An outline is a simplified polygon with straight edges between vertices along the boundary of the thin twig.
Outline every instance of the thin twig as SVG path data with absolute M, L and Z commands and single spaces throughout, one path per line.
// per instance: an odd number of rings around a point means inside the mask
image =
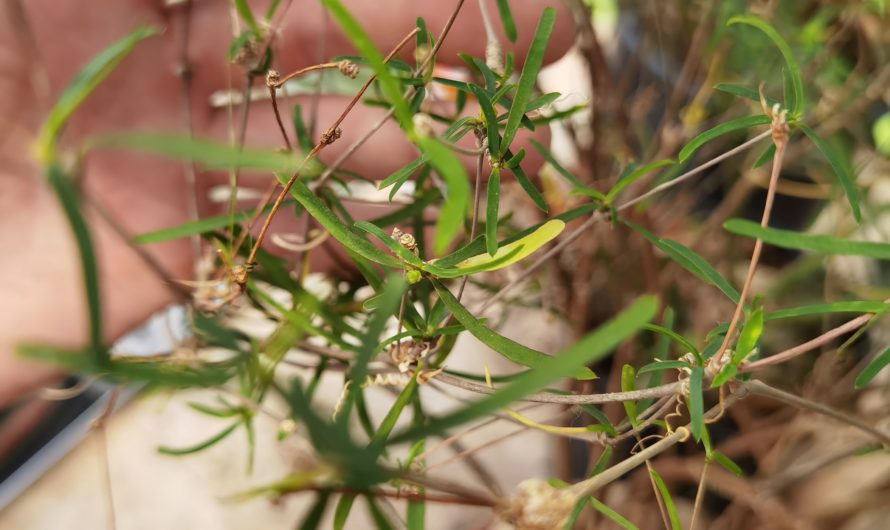
M 695 530 L 698 516 L 701 511 L 702 506 L 706 490 L 707 490 L 707 478 L 710 461 L 706 459 L 702 468 L 698 489 L 696 494 L 689 527 L 689 530 Z

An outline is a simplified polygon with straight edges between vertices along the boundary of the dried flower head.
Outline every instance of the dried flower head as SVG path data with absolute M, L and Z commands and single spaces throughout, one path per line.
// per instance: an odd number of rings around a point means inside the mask
M 319 142 L 323 145 L 327 145 L 331 144 L 342 136 L 342 129 L 338 127 L 335 129 L 329 129 L 322 134 Z
M 266 85 L 271 88 L 277 88 L 280 83 L 280 74 L 277 70 L 269 69 L 266 75 Z
M 339 71 L 343 75 L 351 79 L 355 79 L 359 72 L 359 67 L 354 63 L 348 60 L 341 60 L 337 65 Z
M 499 509 L 499 515 L 506 521 L 521 530 L 550 530 L 563 528 L 571 513 L 577 500 L 576 495 L 569 489 L 559 489 L 540 479 L 529 479 L 520 483 L 513 497 L 506 501 Z

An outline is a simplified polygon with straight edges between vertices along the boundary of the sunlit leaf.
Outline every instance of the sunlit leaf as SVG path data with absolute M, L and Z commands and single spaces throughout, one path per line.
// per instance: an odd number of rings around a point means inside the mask
M 888 348 L 875 358 L 860 372 L 855 381 L 855 388 L 860 389 L 866 387 L 871 380 L 883 369 L 888 365 L 890 365 L 890 348 Z
M 771 123 L 771 117 L 764 115 L 754 115 L 735 119 L 724 122 L 718 125 L 713 128 L 699 134 L 690 140 L 681 150 L 678 156 L 679 162 L 684 162 L 698 149 L 706 143 L 718 137 L 735 131 L 747 129 L 754 126 L 761 125 L 767 125 Z

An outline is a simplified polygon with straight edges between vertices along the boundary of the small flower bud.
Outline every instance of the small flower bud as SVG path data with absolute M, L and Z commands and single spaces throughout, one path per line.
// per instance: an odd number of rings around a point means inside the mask
M 280 81 L 280 74 L 277 70 L 269 69 L 266 75 L 266 83 L 267 87 L 274 88 L 278 88 Z
M 355 79 L 359 72 L 359 67 L 354 63 L 348 60 L 342 60 L 337 65 L 339 70 L 341 74 L 351 79 Z

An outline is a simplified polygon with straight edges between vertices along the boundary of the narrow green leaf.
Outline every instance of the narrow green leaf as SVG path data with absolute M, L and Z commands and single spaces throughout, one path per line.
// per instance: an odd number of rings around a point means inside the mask
M 413 397 L 418 385 L 417 378 L 413 377 L 401 392 L 391 407 L 375 432 L 369 445 L 379 450 L 383 448 L 397 421 L 402 412 L 405 407 Z
M 843 313 L 847 312 L 866 313 L 879 313 L 890 311 L 890 303 L 878 301 L 842 301 L 833 303 L 809 305 L 779 310 L 765 314 L 764 320 L 768 321 L 786 318 L 815 315 L 822 315 L 828 313 Z
M 670 329 L 654 324 L 646 324 L 643 329 L 655 332 L 667 338 L 676 342 L 683 347 L 686 351 L 697 355 L 699 353 L 697 348 L 689 340 Z
M 464 167 L 449 148 L 432 138 L 418 138 L 418 144 L 437 172 L 446 184 L 448 193 L 440 210 L 436 225 L 436 231 L 433 248 L 436 253 L 440 254 L 445 251 L 458 232 L 462 229 L 470 201 L 470 191 L 469 180 Z
M 72 182 L 59 166 L 52 162 L 47 169 L 46 178 L 61 205 L 75 239 L 79 255 L 86 301 L 88 319 L 88 333 L 90 344 L 90 353 L 97 365 L 102 366 L 109 362 L 109 353 L 103 344 L 102 321 L 102 313 L 97 262 L 90 232 L 80 209 L 79 198 Z
M 425 156 L 421 156 L 408 164 L 397 170 L 386 178 L 378 185 L 378 189 L 384 189 L 387 187 L 395 185 L 390 194 L 390 201 L 404 182 L 419 168 L 429 160 Z
M 759 18 L 751 15 L 739 15 L 731 17 L 726 25 L 742 24 L 752 26 L 764 33 L 778 48 L 786 63 L 788 76 L 791 84 L 791 93 L 793 97 L 790 101 L 786 101 L 786 105 L 794 119 L 798 118 L 802 115 L 804 108 L 804 100 L 803 85 L 799 66 L 788 44 L 770 24 Z
M 848 200 L 854 217 L 857 223 L 861 223 L 861 211 L 859 201 L 859 193 L 856 187 L 853 176 L 849 171 L 847 166 L 840 158 L 837 152 L 827 143 L 811 128 L 803 123 L 799 123 L 798 126 L 814 144 L 827 160 L 835 173 Z
M 639 530 L 637 526 L 605 504 L 592 497 L 590 499 L 591 506 L 622 528 L 626 530 Z
M 237 12 L 240 18 L 247 24 L 257 37 L 264 35 L 252 11 L 246 0 L 233 0 Z
M 813 235 L 773 228 L 763 228 L 758 223 L 741 219 L 730 219 L 723 224 L 724 228 L 731 233 L 751 238 L 758 238 L 769 244 L 779 247 L 813 251 L 826 254 L 847 255 L 860 255 L 877 259 L 890 260 L 890 243 L 877 243 L 848 240 L 825 235 Z
M 645 365 L 638 370 L 637 375 L 641 375 L 645 373 L 656 372 L 671 369 L 687 369 L 691 368 L 690 364 L 684 361 L 676 360 L 659 360 Z
M 207 139 L 191 137 L 186 135 L 159 133 L 116 133 L 92 138 L 87 143 L 88 149 L 105 149 L 134 151 L 148 153 L 193 162 L 207 169 L 251 169 L 273 172 L 277 171 L 293 173 L 303 164 L 301 156 L 291 152 L 238 148 Z M 301 177 L 309 179 L 320 175 L 324 168 L 321 163 L 314 159 L 307 162 L 301 171 Z
M 367 503 L 369 511 L 376 528 L 379 530 L 395 530 L 391 523 L 378 505 L 373 496 L 369 495 L 365 495 L 365 499 Z
M 526 193 L 532 200 L 539 209 L 545 213 L 549 211 L 549 207 L 543 197 L 531 181 L 519 164 L 518 164 L 510 168 L 517 181 Z M 515 155 L 508 149 L 504 158 L 510 159 Z
M 860 389 L 865 388 L 872 379 L 884 368 L 888 365 L 890 365 L 890 348 L 888 348 L 870 362 L 860 373 L 856 378 L 855 383 L 855 388 Z
M 408 501 L 406 517 L 407 530 L 425 530 L 425 501 L 411 501 Z
M 775 154 L 776 147 L 774 143 L 771 143 L 761 154 L 752 166 L 753 170 L 762 166 L 771 161 Z
M 738 373 L 738 366 L 733 364 L 728 364 L 721 369 L 721 370 L 714 378 L 710 384 L 710 388 L 718 388 L 727 382 L 735 378 Z
M 703 432 L 705 428 L 704 421 L 703 394 L 703 366 L 695 366 L 692 370 L 689 379 L 689 407 L 691 431 L 694 437 L 697 441 L 701 440 Z
M 177 456 L 197 453 L 210 447 L 224 439 L 228 436 L 240 425 L 240 421 L 231 425 L 216 435 L 196 445 L 183 448 L 174 448 L 163 446 L 158 447 L 158 452 L 168 455 Z
M 497 0 L 497 6 L 504 29 L 506 35 L 510 42 L 515 42 L 517 37 L 517 30 L 510 8 L 508 0 Z
M 886 158 L 890 159 L 890 112 L 886 112 L 874 122 L 872 129 L 872 134 L 875 146 L 877 152 L 881 154 Z
M 756 115 L 754 116 L 748 116 L 730 120 L 699 134 L 690 140 L 681 150 L 678 156 L 679 162 L 684 162 L 698 149 L 706 143 L 718 137 L 735 131 L 742 130 L 759 125 L 767 125 L 771 123 L 771 117 L 764 115 Z
M 526 106 L 530 98 L 536 82 L 539 71 L 543 63 L 543 59 L 549 37 L 552 31 L 555 20 L 555 10 L 549 7 L 544 10 L 536 30 L 520 75 L 517 88 L 504 130 L 501 154 L 501 159 L 509 148 L 524 116 Z
M 523 148 L 511 158 L 503 163 L 503 167 L 507 169 L 511 169 L 517 167 L 525 157 L 525 149 Z
M 299 147 L 305 153 L 309 153 L 314 146 L 311 138 L 304 122 L 302 115 L 302 109 L 300 104 L 294 104 L 292 116 L 296 140 Z
M 331 495 L 329 491 L 324 491 L 317 494 L 316 501 L 303 519 L 298 528 L 298 530 L 316 530 L 320 528 L 321 522 Z
M 238 223 L 251 219 L 254 213 L 253 209 L 247 211 L 236 212 L 234 216 L 227 214 L 191 221 L 175 226 L 141 234 L 133 237 L 132 242 L 135 244 L 148 244 L 178 239 L 195 235 L 204 234 L 227 227 L 233 222 Z
M 763 330 L 764 322 L 764 316 L 762 308 L 758 307 L 749 316 L 746 320 L 742 329 L 732 357 L 732 364 L 738 365 L 748 357 L 753 350 L 759 340 Z
M 485 231 L 486 247 L 489 256 L 494 257 L 498 250 L 497 234 L 500 194 L 500 174 L 498 169 L 492 169 L 487 186 Z
M 228 418 L 236 416 L 240 414 L 239 410 L 231 409 L 218 409 L 196 402 L 188 402 L 187 405 L 194 410 L 206 415 L 219 418 Z
M 759 103 L 760 101 L 760 95 L 758 91 L 744 86 L 726 83 L 720 83 L 714 86 L 714 89 L 720 91 L 746 98 Z M 764 95 L 764 98 L 769 106 L 772 107 L 779 102 L 774 99 Z
M 650 475 L 663 501 L 668 514 L 671 526 L 671 530 L 682 530 L 682 526 L 676 508 L 669 491 L 661 476 L 653 469 L 650 469 Z
M 707 283 L 715 286 L 734 302 L 738 303 L 740 294 L 706 261 L 691 250 L 677 242 L 667 239 L 661 239 L 642 227 L 625 220 L 621 221 L 639 233 L 681 266 Z
M 524 112 L 528 113 L 543 107 L 552 103 L 558 99 L 562 94 L 558 92 L 550 92 L 529 101 Z
M 710 459 L 723 467 L 729 471 L 737 476 L 742 476 L 743 472 L 740 466 L 726 456 L 721 453 L 717 451 L 712 451 L 710 455 Z
M 655 170 L 665 166 L 672 165 L 676 163 L 673 159 L 665 159 L 647 164 L 636 169 L 619 180 L 605 196 L 605 201 L 610 204 L 621 191 L 641 177 Z
M 444 433 L 449 429 L 487 415 L 523 397 L 544 387 L 559 377 L 569 376 L 588 364 L 602 358 L 616 346 L 631 336 L 653 317 L 658 305 L 655 297 L 645 296 L 640 298 L 632 305 L 566 350 L 550 359 L 539 367 L 525 372 L 518 376 L 509 384 L 461 409 L 441 417 L 429 424 L 413 428 L 391 438 L 390 443 L 398 443 L 420 438 L 428 435 Z
M 83 68 L 79 72 L 63 91 L 52 108 L 49 112 L 38 137 L 37 146 L 39 158 L 46 163 L 50 162 L 54 157 L 55 143 L 64 126 L 73 113 L 93 91 L 133 49 L 141 41 L 159 33 L 158 28 L 143 26 L 138 28 L 97 55 Z
M 371 261 L 395 268 L 402 268 L 402 264 L 396 258 L 385 253 L 371 243 L 352 232 L 347 225 L 328 208 L 299 178 L 291 188 L 291 193 L 294 197 L 334 238 L 353 252 Z M 276 177 L 283 183 L 287 182 L 288 177 L 276 172 Z
M 491 101 L 485 91 L 472 83 L 469 87 L 477 99 L 485 119 L 485 124 L 488 142 L 488 150 L 492 160 L 498 160 L 500 153 L 500 139 L 497 119 L 496 114 Z
M 587 188 L 579 181 L 564 167 L 559 163 L 548 149 L 534 139 L 529 139 L 529 143 L 534 147 L 550 166 L 551 166 L 572 185 L 577 188 Z
M 346 522 L 356 499 L 356 495 L 352 493 L 343 493 L 340 497 L 336 506 L 333 522 L 333 526 L 334 530 L 344 530 Z
M 437 281 L 432 281 L 433 285 L 444 304 L 457 320 L 475 337 L 481 342 L 506 358 L 518 364 L 532 368 L 540 368 L 548 366 L 554 362 L 554 357 L 520 344 L 497 333 L 482 325 L 457 299 L 444 285 Z M 596 378 L 595 374 L 588 368 L 583 367 L 573 371 L 573 377 L 583 380 Z
M 633 366 L 626 364 L 622 366 L 620 382 L 622 392 L 629 392 L 635 390 L 635 381 L 636 375 Z M 630 423 L 635 427 L 638 425 L 637 412 L 637 404 L 633 401 L 623 401 L 622 403 Z
M 324 5 L 343 32 L 356 48 L 364 57 L 374 71 L 383 94 L 389 102 L 394 107 L 395 115 L 403 129 L 411 136 L 413 132 L 410 112 L 407 104 L 403 98 L 399 83 L 389 70 L 384 60 L 383 54 L 378 50 L 370 37 L 360 25 L 356 19 L 350 14 L 339 0 L 321 0 Z

